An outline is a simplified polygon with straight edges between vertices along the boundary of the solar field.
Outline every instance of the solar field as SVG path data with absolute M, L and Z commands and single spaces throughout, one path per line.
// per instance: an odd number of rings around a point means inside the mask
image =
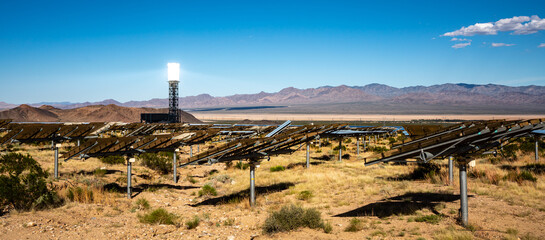
M 101 179 L 99 199 L 86 202 L 112 207 L 122 202 L 130 205 L 141 198 L 157 198 L 154 188 L 167 195 L 184 196 L 175 201 L 177 207 L 183 201 L 189 208 L 184 211 L 203 218 L 202 211 L 207 213 L 206 222 L 212 223 L 205 231 L 215 232 L 227 228 L 248 237 L 260 233 L 263 215 L 260 210 L 273 209 L 293 201 L 320 209 L 328 221 L 336 223 L 337 232 L 333 235 L 304 231 L 293 235 L 280 235 L 281 239 L 310 234 L 319 238 L 350 238 L 355 236 L 338 222 L 349 220 L 371 221 L 371 225 L 361 222 L 363 231 L 385 237 L 404 238 L 399 232 L 413 236 L 438 236 L 442 234 L 459 234 L 458 230 L 482 223 L 483 212 L 475 198 L 487 183 L 486 176 L 501 175 L 500 171 L 480 173 L 480 165 L 496 170 L 496 164 L 481 163 L 509 157 L 509 146 L 529 140 L 533 146 L 531 156 L 524 163 L 539 161 L 541 137 L 545 130 L 545 125 L 541 119 L 511 121 L 498 120 L 463 122 L 445 127 L 440 125 L 368 126 L 352 126 L 347 123 L 332 124 L 292 125 L 289 121 L 277 126 L 222 124 L 170 124 L 55 123 L 29 124 L 0 120 L 0 144 L 6 153 L 13 151 L 13 145 L 27 149 L 47 167 L 53 166 L 53 183 L 64 195 L 74 190 L 75 179 L 87 178 Z M 435 227 L 422 231 L 414 229 L 415 219 L 423 215 L 459 226 L 445 231 Z M 530 203 L 515 201 L 516 205 L 522 204 L 531 211 L 540 208 L 542 178 L 538 177 L 535 181 L 536 193 L 530 193 Z M 507 173 L 506 177 L 497 176 L 497 184 L 509 181 L 509 174 L 519 173 L 528 166 L 508 161 L 502 168 Z M 158 170 L 145 163 L 147 158 L 164 160 L 171 165 Z M 436 168 L 434 173 L 420 178 L 415 175 L 426 163 Z M 376 218 L 391 222 L 401 222 L 412 229 L 400 229 L 377 222 Z M 245 230 L 237 231 L 225 226 L 225 221 L 233 221 L 236 226 L 248 226 Z M 487 202 L 501 200 L 505 197 L 486 192 Z M 112 157 L 121 159 L 118 165 L 104 164 L 103 160 Z M 216 208 L 229 212 L 228 216 L 237 213 L 238 218 L 222 217 Z M 526 180 L 513 180 L 528 190 Z M 215 193 L 204 192 L 206 186 L 214 188 Z M 369 203 L 361 208 L 346 209 L 363 203 Z M 493 236 L 509 236 L 506 230 Z M 119 194 L 124 194 L 128 200 L 121 200 Z M 191 237 L 203 236 L 192 231 Z M 538 174 L 541 165 L 534 165 Z M 159 201 L 170 201 L 161 196 Z M 445 213 L 444 208 L 455 209 Z M 244 215 L 254 215 L 245 220 Z M 217 225 L 216 231 L 209 228 Z M 532 234 L 536 232 L 523 230 Z

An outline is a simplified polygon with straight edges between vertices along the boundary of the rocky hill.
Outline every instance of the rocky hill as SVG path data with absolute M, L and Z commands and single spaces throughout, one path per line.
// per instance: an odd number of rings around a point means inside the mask
M 78 108 L 66 109 L 62 109 L 47 105 L 43 105 L 37 108 L 24 104 L 14 108 L 0 112 L 0 119 L 12 119 L 19 122 L 140 122 L 140 113 L 166 113 L 168 109 L 144 108 L 137 108 L 117 106 L 113 104 L 103 105 L 92 105 Z M 192 115 L 182 111 L 182 118 L 183 122 L 198 123 L 202 122 Z

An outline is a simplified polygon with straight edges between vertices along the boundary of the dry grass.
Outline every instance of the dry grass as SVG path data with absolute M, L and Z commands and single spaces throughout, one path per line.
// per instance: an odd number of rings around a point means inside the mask
M 224 169 L 223 163 L 210 166 L 192 166 L 178 170 L 181 176 L 187 176 L 187 180 L 181 181 L 176 186 L 190 186 L 198 188 L 181 189 L 171 189 L 154 186 L 143 190 L 142 195 L 137 198 L 146 197 L 154 208 L 164 207 L 169 212 L 179 215 L 183 222 L 190 220 L 196 215 L 201 216 L 203 211 L 209 211 L 212 215 L 210 219 L 225 217 L 220 223 L 221 227 L 213 227 L 216 223 L 203 217 L 197 229 L 212 232 L 216 229 L 231 228 L 244 226 L 244 231 L 259 232 L 268 212 L 280 210 L 283 205 L 296 204 L 306 208 L 314 208 L 320 211 L 325 221 L 332 224 L 334 237 L 317 236 L 316 238 L 342 238 L 349 239 L 364 236 L 372 236 L 382 238 L 471 239 L 476 233 L 457 227 L 448 227 L 456 222 L 458 202 L 450 202 L 438 210 L 443 217 L 438 224 L 414 222 L 415 217 L 433 214 L 430 209 L 421 209 L 411 213 L 400 213 L 380 218 L 371 214 L 363 216 L 333 217 L 335 215 L 378 203 L 386 199 L 403 195 L 409 192 L 422 192 L 458 194 L 458 172 L 456 168 L 454 186 L 448 186 L 446 161 L 437 161 L 443 166 L 436 179 L 414 180 L 404 180 L 398 178 L 415 170 L 415 165 L 394 165 L 382 164 L 365 167 L 361 159 L 373 155 L 362 151 L 359 157 L 355 156 L 355 140 L 345 143 L 351 158 L 340 162 L 336 158 L 326 161 L 312 159 L 310 169 L 304 168 L 305 154 L 304 148 L 290 155 L 272 156 L 270 161 L 263 161 L 256 171 L 256 186 L 264 188 L 266 192 L 257 192 L 257 208 L 250 208 L 247 196 L 242 193 L 238 199 L 231 199 L 224 203 L 192 207 L 187 206 L 203 201 L 222 197 L 247 191 L 249 187 L 249 171 L 234 168 Z M 97 159 L 91 158 L 84 162 L 77 160 L 64 161 L 60 168 L 61 180 L 53 182 L 58 187 L 60 195 L 66 196 L 68 188 L 80 187 L 93 193 L 92 201 L 84 193 L 82 199 L 69 203 L 67 207 L 83 205 L 106 205 L 100 215 L 128 214 L 136 201 L 127 200 L 124 192 L 126 167 L 122 165 L 107 166 Z M 487 158 L 477 160 L 477 166 L 468 171 L 475 174 L 468 182 L 470 194 L 478 196 L 484 195 L 516 205 L 545 210 L 545 175 L 535 175 L 537 182 L 524 181 L 520 184 L 503 178 L 510 171 L 500 167 L 504 162 L 492 165 Z M 135 175 L 150 175 L 149 179 L 135 177 L 136 183 L 153 185 L 172 184 L 171 175 L 160 175 L 137 164 L 132 168 Z M 32 147 L 24 146 L 44 167 L 52 170 L 53 164 L 52 151 L 39 151 Z M 359 233 L 343 232 L 353 217 L 364 220 L 364 227 Z M 205 198 L 197 198 L 199 188 L 209 183 L 215 187 L 218 195 Z M 123 188 L 122 193 L 108 192 L 99 187 L 105 183 L 116 182 L 117 177 L 121 180 L 117 182 Z M 109 171 L 118 171 L 100 176 L 90 174 L 76 174 L 81 171 L 89 172 L 105 166 Z M 514 166 L 523 166 L 534 162 L 532 155 L 518 157 L 518 161 L 510 164 Z M 311 158 L 333 153 L 332 148 L 337 144 L 323 148 L 319 154 L 315 148 L 311 148 Z M 304 234 L 312 230 L 301 230 L 304 232 L 293 232 L 294 236 L 281 234 L 278 238 L 310 237 Z M 294 166 L 282 171 L 271 172 L 271 168 L 277 166 L 290 166 Z M 178 201 L 180 205 L 173 206 L 163 205 L 167 200 Z M 271 187 L 282 183 L 290 183 L 286 188 L 272 189 Z M 470 198 L 470 217 L 474 216 L 472 204 L 477 202 Z M 311 197 L 301 197 L 301 192 L 311 191 Z M 524 236 L 528 230 L 517 227 L 520 232 L 519 236 Z M 209 176 L 210 169 L 216 169 L 220 172 Z M 505 232 L 506 227 L 495 227 L 501 231 Z M 228 224 L 222 222 L 237 218 Z M 109 211 L 114 207 L 121 211 Z M 380 141 L 383 146 L 388 141 Z M 94 206 L 90 211 L 98 211 Z M 516 216 L 526 218 L 530 216 Z M 136 219 L 134 212 L 132 218 Z

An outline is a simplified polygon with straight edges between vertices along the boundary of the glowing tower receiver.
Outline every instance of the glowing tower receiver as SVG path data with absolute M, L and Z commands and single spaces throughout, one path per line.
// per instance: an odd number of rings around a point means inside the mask
M 180 75 L 180 67 L 179 63 L 167 63 L 168 71 L 169 93 L 169 122 L 174 123 L 179 123 L 181 120 L 180 112 L 178 108 L 178 86 Z

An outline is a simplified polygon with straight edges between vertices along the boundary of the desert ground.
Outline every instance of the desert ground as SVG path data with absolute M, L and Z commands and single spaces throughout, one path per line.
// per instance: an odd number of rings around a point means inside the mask
M 0 239 L 545 239 L 545 176 L 543 170 L 534 172 L 537 181 L 512 181 L 507 177 L 511 172 L 535 162 L 531 153 L 518 152 L 518 160 L 510 161 L 492 157 L 476 158 L 476 166 L 469 170 L 468 186 L 469 192 L 469 226 L 463 227 L 457 223 L 459 205 L 457 168 L 453 185 L 448 184 L 446 161 L 435 161 L 441 164 L 440 171 L 421 180 L 408 177 L 418 166 L 381 164 L 365 167 L 363 158 L 373 155 L 369 150 L 356 156 L 355 139 L 344 140 L 349 158 L 338 161 L 333 155 L 337 153 L 330 146 L 311 146 L 311 167 L 306 169 L 304 147 L 290 155 L 281 155 L 262 162 L 256 171 L 257 205 L 251 209 L 248 202 L 249 171 L 219 163 L 213 165 L 191 166 L 178 169 L 179 183 L 173 183 L 172 174 L 161 174 L 137 163 L 133 167 L 133 181 L 134 191 L 132 199 L 126 198 L 126 165 L 107 165 L 96 159 L 62 161 L 59 180 L 49 179 L 53 187 L 65 200 L 65 204 L 59 207 L 40 211 L 12 211 L 0 216 Z M 271 212 L 292 204 L 318 210 L 323 220 L 333 228 L 328 234 L 321 229 L 301 228 L 293 231 L 268 234 L 262 228 Z M 18 152 L 31 154 L 51 174 L 53 167 L 53 152 L 45 146 L 22 145 L 15 148 Z M 161 207 L 174 215 L 174 224 L 168 225 L 141 223 L 138 217 Z M 69 190 L 78 187 L 84 192 L 92 192 L 92 198 L 87 195 L 71 200 L 67 197 Z M 204 185 L 211 185 L 216 189 L 217 195 L 199 193 Z M 190 230 L 190 221 L 197 218 L 201 221 Z M 387 141 L 383 140 L 369 146 L 387 146 Z M 188 146 L 182 150 L 181 159 L 187 158 Z M 121 187 L 117 189 L 104 190 L 106 185 Z M 276 166 L 282 166 L 286 170 L 270 171 Z
M 282 120 L 305 121 L 400 121 L 423 120 L 446 120 L 450 119 L 461 120 L 489 120 L 496 119 L 517 120 L 522 119 L 545 118 L 545 115 L 541 114 L 458 114 L 445 115 L 433 114 L 420 114 L 408 115 L 380 114 L 337 114 L 333 115 L 329 114 L 307 114 L 285 113 L 214 113 L 190 112 L 198 119 L 211 121 L 234 120 L 241 120 L 245 119 L 254 120 Z

